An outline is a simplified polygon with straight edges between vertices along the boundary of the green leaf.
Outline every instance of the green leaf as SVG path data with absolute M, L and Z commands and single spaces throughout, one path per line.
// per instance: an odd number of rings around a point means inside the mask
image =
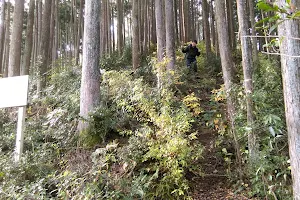
M 270 11 L 274 11 L 274 8 L 269 4 L 265 2 L 261 1 L 257 3 L 257 5 L 258 9 L 262 10 L 266 12 Z

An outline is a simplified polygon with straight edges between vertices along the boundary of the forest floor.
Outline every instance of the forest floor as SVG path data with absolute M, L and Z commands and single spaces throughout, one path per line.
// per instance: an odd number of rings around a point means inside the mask
M 236 194 L 232 188 L 232 184 L 228 178 L 226 168 L 226 164 L 223 157 L 218 154 L 221 148 L 217 148 L 215 144 L 218 138 L 218 133 L 215 131 L 205 126 L 205 123 L 199 121 L 194 129 L 198 132 L 198 139 L 204 148 L 203 157 L 199 163 L 201 170 L 201 174 L 189 174 L 188 177 L 192 187 L 192 198 L 195 200 L 247 200 L 250 199 L 241 194 Z M 201 75 L 197 74 L 196 76 L 188 81 L 188 92 L 190 93 L 194 92 L 197 97 L 201 99 L 201 106 L 205 111 L 209 111 L 211 109 L 209 104 L 211 95 L 211 91 L 207 89 L 203 89 L 203 86 L 201 86 L 201 79 L 206 78 Z

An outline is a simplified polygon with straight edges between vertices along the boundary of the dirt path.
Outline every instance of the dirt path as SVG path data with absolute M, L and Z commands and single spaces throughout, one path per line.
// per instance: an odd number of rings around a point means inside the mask
M 199 176 L 195 175 L 191 179 L 193 187 L 193 199 L 196 200 L 247 200 L 249 199 L 241 195 L 234 194 L 230 187 L 229 181 L 226 175 L 226 171 L 225 164 L 222 158 L 218 157 L 214 145 L 217 135 L 210 130 L 206 129 L 199 130 L 198 138 L 201 142 L 204 147 L 204 157 L 199 164 L 201 167 L 203 175 Z
M 209 129 L 203 125 L 198 125 L 201 127 L 194 127 L 198 132 L 198 139 L 204 147 L 204 152 L 203 159 L 199 162 L 199 167 L 201 167 L 201 174 L 189 174 L 188 177 L 191 183 L 192 187 L 192 196 L 194 200 L 249 200 L 245 196 L 241 195 L 234 194 L 233 190 L 230 188 L 230 184 L 227 175 L 225 162 L 218 152 L 220 150 L 215 147 L 215 143 L 217 139 L 218 135 L 214 131 Z M 211 95 L 210 90 L 201 88 L 201 81 L 202 77 L 201 76 L 192 80 L 189 84 L 189 93 L 194 92 L 201 100 L 201 105 L 206 111 L 210 110 L 209 104 L 210 96 Z M 205 124 L 203 123 L 197 123 L 200 124 Z

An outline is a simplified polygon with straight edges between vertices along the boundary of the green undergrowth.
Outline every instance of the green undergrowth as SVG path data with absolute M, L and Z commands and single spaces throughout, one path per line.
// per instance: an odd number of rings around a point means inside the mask
M 1 145 L 0 174 L 0 199 L 190 199 L 190 187 L 186 175 L 190 170 L 198 168 L 196 164 L 201 157 L 203 148 L 197 140 L 197 132 L 192 131 L 192 126 L 201 112 L 200 99 L 192 93 L 188 94 L 179 93 L 174 85 L 166 86 L 159 89 L 155 86 L 156 75 L 151 72 L 157 65 L 149 60 L 136 74 L 126 68 L 113 70 L 109 68 L 103 73 L 101 83 L 101 103 L 98 108 L 91 112 L 88 120 L 90 124 L 88 132 L 79 134 L 76 131 L 78 122 L 80 81 L 81 76 L 80 67 L 72 65 L 56 68 L 48 78 L 48 85 L 42 98 L 35 94 L 35 76 L 31 80 L 30 103 L 27 110 L 24 151 L 23 157 L 19 165 L 12 162 L 15 137 L 15 129 L 16 111 L 10 110 L 0 110 L 0 141 Z M 174 75 L 177 82 L 182 82 L 179 69 Z
M 238 72 L 237 79 L 242 81 L 237 82 L 232 89 L 231 94 L 237 101 L 236 108 L 237 111 L 235 129 L 241 149 L 242 157 L 242 168 L 244 176 L 243 180 L 240 180 L 235 170 L 237 167 L 232 135 L 228 131 L 228 125 L 226 115 L 224 111 L 226 107 L 226 97 L 223 85 L 213 90 L 209 105 L 210 111 L 204 113 L 203 118 L 206 122 L 207 126 L 215 130 L 219 133 L 217 144 L 221 150 L 219 153 L 224 159 L 227 166 L 228 174 L 237 192 L 246 192 L 249 197 L 255 197 L 261 199 L 292 199 L 290 164 L 288 154 L 288 146 L 284 112 L 284 107 L 280 65 L 277 60 L 272 58 L 268 59 L 267 56 L 259 55 L 259 64 L 255 67 L 254 78 L 254 91 L 253 95 L 255 124 L 254 123 L 253 130 L 258 137 L 259 149 L 259 158 L 255 164 L 255 169 L 249 170 L 248 159 L 247 132 L 251 129 L 247 125 L 246 101 L 243 87 L 241 66 L 237 65 Z

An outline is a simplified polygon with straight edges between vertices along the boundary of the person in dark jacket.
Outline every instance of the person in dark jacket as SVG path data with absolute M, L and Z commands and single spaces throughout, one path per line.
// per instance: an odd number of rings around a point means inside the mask
M 197 66 L 196 62 L 197 64 L 196 56 L 200 56 L 200 53 L 197 47 L 196 48 L 197 42 L 197 40 L 194 40 L 190 45 L 184 48 L 182 48 L 182 52 L 185 53 L 186 53 L 186 62 L 187 66 L 190 70 L 191 71 L 192 64 L 194 66 L 194 68 L 193 66 L 195 72 L 197 72 Z

